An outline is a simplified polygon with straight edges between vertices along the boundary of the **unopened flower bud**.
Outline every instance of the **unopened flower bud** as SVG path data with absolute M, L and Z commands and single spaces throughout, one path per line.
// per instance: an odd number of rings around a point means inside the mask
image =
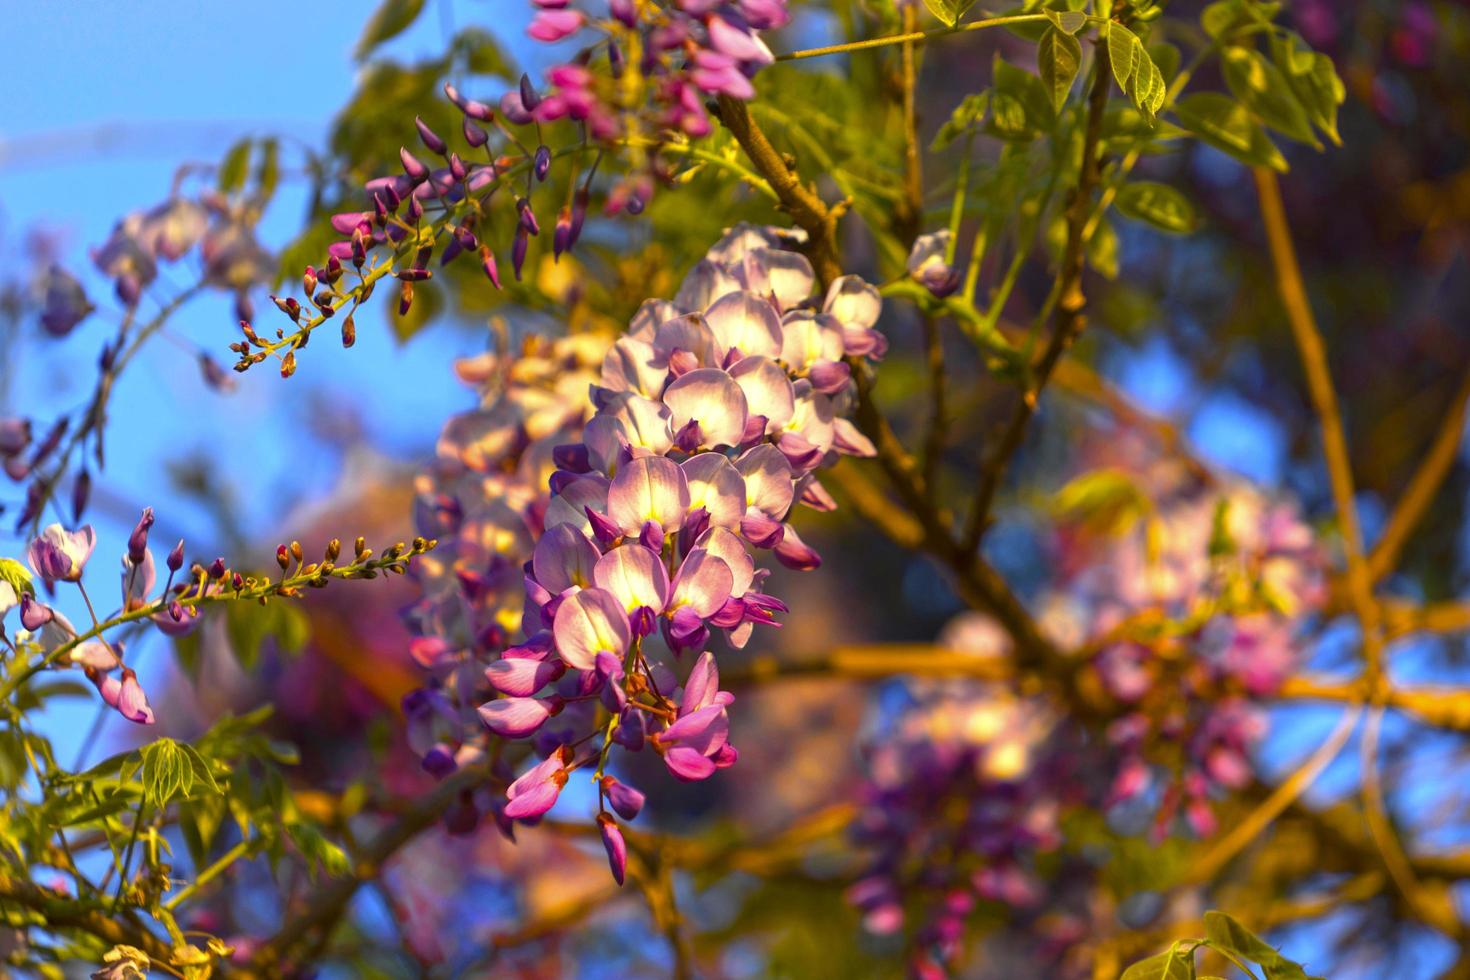
M 415 157 L 406 147 L 400 147 L 400 160 L 405 173 L 416 184 L 422 183 L 430 177 L 430 169 Z
M 130 562 L 135 565 L 140 564 L 143 560 L 146 551 L 149 531 L 155 522 L 154 510 L 150 507 L 145 507 L 140 518 L 128 540 L 128 557 Z
M 181 538 L 176 546 L 171 550 L 167 557 L 166 562 L 167 566 L 171 572 L 177 572 L 182 568 L 184 560 L 184 542 Z
M 544 181 L 548 175 L 552 159 L 550 148 L 543 144 L 536 148 L 534 159 L 534 173 L 538 181 Z
M 341 328 L 341 341 L 344 348 L 349 348 L 353 346 L 356 339 L 355 322 L 352 315 L 348 315 L 343 322 Z
M 432 130 L 420 117 L 415 116 L 415 124 L 422 142 L 433 153 L 443 155 L 447 149 L 447 143 Z
M 223 578 L 226 572 L 226 565 L 223 558 L 219 556 L 210 566 L 208 572 L 210 578 L 215 579 L 219 579 Z

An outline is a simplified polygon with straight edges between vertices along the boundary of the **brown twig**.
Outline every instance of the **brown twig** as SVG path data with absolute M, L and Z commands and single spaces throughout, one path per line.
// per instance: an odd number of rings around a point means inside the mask
M 1467 404 L 1470 400 L 1470 371 L 1467 371 L 1433 441 L 1394 509 L 1383 532 L 1374 546 L 1367 560 L 1369 579 L 1374 582 L 1381 580 L 1396 568 L 1403 548 L 1425 514 L 1457 458 L 1465 427 Z

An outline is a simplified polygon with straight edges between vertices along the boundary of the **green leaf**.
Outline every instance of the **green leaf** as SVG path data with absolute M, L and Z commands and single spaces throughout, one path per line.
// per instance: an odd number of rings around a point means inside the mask
M 421 12 L 425 4 L 424 0 L 384 0 L 372 15 L 361 36 L 354 51 L 354 57 L 360 61 L 365 59 L 376 47 L 401 33 L 411 25 Z
M 1041 39 L 1038 48 L 1038 63 L 1041 80 L 1047 91 L 1054 109 L 1059 112 L 1066 101 L 1080 67 L 1082 51 L 1080 42 L 1070 34 L 1056 28 L 1049 28 Z
M 1255 50 L 1240 46 L 1230 46 L 1222 53 L 1222 71 L 1229 89 L 1256 114 L 1265 125 L 1294 140 L 1321 148 L 1314 135 L 1306 112 L 1283 73 Z
M 1198 224 L 1197 214 L 1191 202 L 1179 191 L 1168 185 L 1155 182 L 1140 181 L 1125 185 L 1119 192 L 1115 201 L 1118 211 L 1127 217 L 1147 223 L 1162 231 L 1172 234 L 1187 234 L 1195 230 Z
M 1181 125 L 1207 143 L 1247 164 L 1268 166 L 1282 172 L 1287 170 L 1287 162 L 1245 106 L 1223 93 L 1195 93 L 1181 99 L 1174 109 Z
M 1204 920 L 1206 935 L 1210 944 L 1224 951 L 1234 953 L 1261 965 L 1266 974 L 1267 980 L 1313 980 L 1300 965 L 1283 957 L 1280 952 L 1229 915 L 1219 911 L 1212 910 L 1205 913 Z
M 1054 123 L 1055 111 L 1045 86 L 1036 75 L 1008 63 L 997 54 L 993 63 L 993 88 L 990 102 L 991 114 L 987 130 L 1002 139 L 1017 142 L 1025 142 L 1034 139 Z
M 1058 517 L 1081 524 L 1094 532 L 1110 536 L 1126 534 L 1150 508 L 1150 502 L 1131 475 L 1124 470 L 1113 468 L 1103 468 L 1084 473 L 1073 479 L 1055 494 L 1052 501 L 1052 509 Z
M 243 186 L 247 175 L 250 156 L 253 141 L 247 137 L 236 142 L 228 151 L 220 164 L 218 172 L 218 187 L 221 192 L 230 193 L 240 190 Z
M 256 173 L 256 181 L 262 201 L 269 201 L 273 196 L 279 181 L 280 172 L 279 163 L 279 142 L 275 137 L 262 139 L 260 146 L 260 157 Z
M 1046 15 L 1057 29 L 1069 35 L 1076 35 L 1087 23 L 1087 16 L 1083 11 L 1071 10 L 1064 11 L 1046 10 Z
M 1128 29 L 1117 23 L 1109 23 L 1107 34 L 1107 45 L 1112 71 L 1120 89 L 1127 93 L 1129 89 L 1129 83 L 1138 67 L 1140 59 L 1144 56 L 1143 48 L 1136 35 Z
M 1116 231 L 1110 221 L 1103 219 L 1099 223 L 1092 237 L 1087 244 L 1087 259 L 1089 264 L 1101 275 L 1110 280 L 1117 279 L 1120 267 L 1120 244 Z
M 925 5 L 933 15 L 948 27 L 954 27 L 959 17 L 954 4 L 951 0 L 925 0 Z
M 346 875 L 350 870 L 350 862 L 345 853 L 340 847 L 325 838 L 315 826 L 306 822 L 293 822 L 286 825 L 287 833 L 307 860 L 309 873 L 314 877 L 318 867 L 333 876 Z
M 1119 980 L 1194 980 L 1196 975 L 1192 951 L 1187 954 L 1176 945 L 1167 951 L 1137 962 L 1128 967 L 1121 976 Z
M 1337 125 L 1338 109 L 1345 99 L 1346 91 L 1331 59 L 1326 55 L 1311 51 L 1299 37 L 1293 34 L 1272 37 L 1272 55 L 1275 63 L 1285 76 L 1293 92 L 1313 125 L 1323 132 L 1335 145 L 1342 145 Z
M 207 762 L 194 748 L 169 738 L 162 738 L 141 748 L 142 767 L 145 798 L 155 806 L 161 807 L 177 799 L 187 799 L 194 795 L 206 793 L 217 796 L 222 792 Z
M 155 806 L 162 806 L 178 797 L 184 796 L 192 786 L 193 773 L 178 743 L 171 738 L 162 738 L 142 748 L 143 777 L 146 799 Z
M 952 113 L 950 118 L 940 128 L 931 144 L 931 152 L 939 152 L 947 148 L 959 136 L 976 128 L 983 122 L 989 109 L 990 93 L 986 91 L 966 96 Z

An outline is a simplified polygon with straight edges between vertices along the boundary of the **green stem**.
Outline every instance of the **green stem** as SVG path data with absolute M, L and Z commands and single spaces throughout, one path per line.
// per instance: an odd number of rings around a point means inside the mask
M 776 61 L 789 61 L 876 48 L 897 44 L 926 41 L 933 38 L 1006 25 L 1047 22 L 1050 17 L 1045 14 L 1030 14 L 993 17 L 955 26 L 925 31 L 919 31 L 796 51 L 777 56 Z
M 238 860 L 249 855 L 254 842 L 247 839 L 239 842 L 197 876 L 194 882 L 182 889 L 163 905 L 164 910 L 172 910 L 202 887 L 220 875 Z

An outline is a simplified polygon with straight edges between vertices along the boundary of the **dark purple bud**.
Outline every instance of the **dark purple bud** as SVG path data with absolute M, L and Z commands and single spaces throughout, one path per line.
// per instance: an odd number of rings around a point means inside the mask
M 462 123 L 462 130 L 465 140 L 471 147 L 478 148 L 484 146 L 488 141 L 488 133 L 466 116 Z
M 534 165 L 534 173 L 538 181 L 544 181 L 549 173 L 552 157 L 549 147 L 543 144 L 535 150 Z
M 516 281 L 521 281 L 522 271 L 527 252 L 529 235 L 523 224 L 517 227 L 513 243 L 512 252 L 513 271 Z
M 586 473 L 591 471 L 590 455 L 586 445 L 582 443 L 569 443 L 555 446 L 552 452 L 552 458 L 554 463 L 558 468 L 576 473 Z
M 624 884 L 626 871 L 627 853 L 626 844 L 620 830 L 612 817 L 604 813 L 597 815 L 603 843 L 607 853 L 612 874 L 619 886 Z
M 0 456 L 11 456 L 19 454 L 25 450 L 31 441 L 31 424 L 28 419 L 16 417 L 0 418 Z
M 572 224 L 569 209 L 563 208 L 558 216 L 554 229 L 553 240 L 553 248 L 554 258 L 559 260 L 561 254 L 570 249 L 572 233 Z
M 234 389 L 236 382 L 211 356 L 204 352 L 199 353 L 199 363 L 202 376 L 207 386 L 218 392 L 228 392 Z
M 83 468 L 74 480 L 72 488 L 71 505 L 75 521 L 79 524 L 90 497 L 91 487 L 91 477 L 87 470 Z
M 589 520 L 594 536 L 600 544 L 606 547 L 622 536 L 620 528 L 606 516 L 594 510 L 589 505 L 583 508 Z
M 578 479 L 580 475 L 561 470 L 555 470 L 548 479 L 548 488 L 553 496 L 559 495 Z
M 609 0 L 609 8 L 611 15 L 625 27 L 632 29 L 637 26 L 637 14 L 633 0 Z
M 184 561 L 184 542 L 181 538 L 176 546 L 171 550 L 167 557 L 166 562 L 167 566 L 171 572 L 177 572 L 182 568 Z
M 400 299 L 398 309 L 398 316 L 405 316 L 409 311 L 411 307 L 414 295 L 413 286 L 411 282 L 405 280 L 400 283 Z
M 412 179 L 415 184 L 420 184 L 429 178 L 430 174 L 429 168 L 415 157 L 406 147 L 400 147 L 400 161 L 407 176 Z
M 22 594 L 20 603 L 21 611 L 20 616 L 22 625 L 28 630 L 35 631 L 53 620 L 54 614 L 52 610 L 34 598 L 29 592 Z
M 154 510 L 150 507 L 146 507 L 142 512 L 140 519 L 130 536 L 128 540 L 128 559 L 134 565 L 138 565 L 143 561 L 147 545 L 149 531 L 155 522 Z
M 457 181 L 463 182 L 468 175 L 468 169 L 460 156 L 456 153 L 451 153 L 448 159 L 451 176 Z
M 478 240 L 472 231 L 462 223 L 454 229 L 454 239 L 461 249 L 467 252 L 471 252 L 475 251 L 479 248 L 479 244 Z
M 541 99 L 531 82 L 528 75 L 523 73 L 519 83 L 519 91 L 521 104 L 528 113 L 533 113 L 540 103 Z
M 447 84 L 443 87 L 445 94 L 456 107 L 468 118 L 472 118 L 484 122 L 489 122 L 493 120 L 494 114 L 490 106 L 478 101 L 468 99 L 462 96 L 453 85 Z
M 115 293 L 119 300 L 127 307 L 132 307 L 136 305 L 141 297 L 142 284 L 138 278 L 131 274 L 122 274 L 115 282 Z
M 500 110 L 507 120 L 516 125 L 524 125 L 532 122 L 532 116 L 523 104 L 519 92 L 515 91 L 505 92 L 500 101 Z
M 485 273 L 492 284 L 497 290 L 502 289 L 496 260 L 492 251 L 486 246 L 482 246 L 480 252 L 482 263 Z
M 420 117 L 415 116 L 415 124 L 422 142 L 431 152 L 442 155 L 447 151 L 447 143 L 432 130 Z
M 208 570 L 209 577 L 213 579 L 220 579 L 224 577 L 226 570 L 225 560 L 219 556 L 210 566 Z
M 638 752 L 643 748 L 646 737 L 646 726 L 643 712 L 636 708 L 626 708 L 621 712 L 619 725 L 614 733 L 613 738 L 616 743 L 633 752 Z
M 608 40 L 608 53 L 610 72 L 614 79 L 621 79 L 626 65 L 626 60 L 621 47 L 613 40 Z
M 645 794 L 609 775 L 602 778 L 601 785 L 608 804 L 623 818 L 630 821 L 636 818 L 645 803 Z
M 519 219 L 519 227 L 524 229 L 531 235 L 539 235 L 539 223 L 529 202 L 526 198 L 519 198 L 516 203 Z
M 437 779 L 441 779 L 455 771 L 457 767 L 453 752 L 450 747 L 442 743 L 436 743 L 424 754 L 421 764 L 422 769 Z
M 32 469 L 41 464 L 57 447 L 69 428 L 70 422 L 69 417 L 63 416 L 48 431 L 45 437 L 36 447 L 32 455 L 30 463 Z

